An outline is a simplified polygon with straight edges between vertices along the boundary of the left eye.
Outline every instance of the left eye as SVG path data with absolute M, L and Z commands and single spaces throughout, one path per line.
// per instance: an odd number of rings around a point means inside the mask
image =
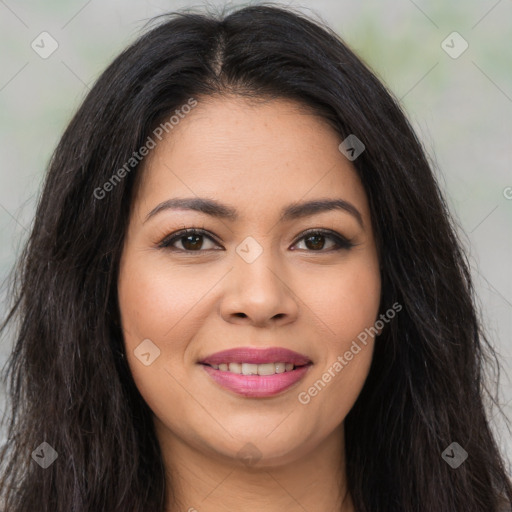
M 343 249 L 349 249 L 355 245 L 351 241 L 339 234 L 330 231 L 322 230 L 313 230 L 301 235 L 303 236 L 297 240 L 305 240 L 305 244 L 308 249 L 313 249 L 313 252 L 319 252 L 318 250 L 324 248 L 325 244 L 321 239 L 329 239 L 334 241 L 333 247 L 330 249 L 335 251 Z M 328 250 L 320 252 L 330 252 Z
M 302 234 L 294 245 L 303 240 L 309 252 L 326 252 L 344 249 L 348 250 L 356 244 L 339 234 L 331 231 L 317 229 Z M 216 244 L 215 240 L 203 230 L 194 228 L 182 230 L 167 237 L 159 244 L 159 248 L 166 248 L 174 251 L 189 252 L 202 252 L 199 250 L 212 250 L 210 249 L 204 249 L 202 239 L 207 238 Z M 329 239 L 334 242 L 332 248 L 326 251 L 322 251 L 325 246 L 324 239 Z M 183 249 L 175 246 L 176 242 L 181 242 Z

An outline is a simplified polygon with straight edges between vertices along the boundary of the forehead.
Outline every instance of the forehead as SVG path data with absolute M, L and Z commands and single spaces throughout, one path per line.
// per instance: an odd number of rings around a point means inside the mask
M 325 120 L 292 101 L 280 99 L 254 103 L 239 97 L 226 97 L 202 100 L 170 130 L 146 158 L 137 196 L 139 205 L 148 211 L 157 203 L 173 197 L 188 197 L 193 196 L 219 198 L 225 203 L 235 205 L 240 219 L 277 208 L 281 211 L 281 205 L 323 197 L 341 197 L 357 204 L 363 215 L 367 214 L 366 194 L 353 166 L 337 149 L 342 139 Z

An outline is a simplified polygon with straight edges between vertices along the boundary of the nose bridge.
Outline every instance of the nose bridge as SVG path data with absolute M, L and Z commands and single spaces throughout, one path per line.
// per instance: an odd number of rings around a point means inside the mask
M 279 293 L 281 286 L 278 273 L 281 265 L 272 247 L 270 237 L 261 238 L 258 240 L 251 236 L 247 236 L 236 248 L 235 269 L 237 280 L 243 287 L 250 287 L 253 291 L 252 295 L 256 300 L 259 294 Z
M 261 242 L 249 236 L 237 246 L 233 261 L 232 282 L 223 301 L 224 307 L 224 313 L 231 317 L 243 315 L 258 323 L 265 322 L 274 317 L 288 316 L 294 314 L 297 308 L 291 288 L 283 274 L 283 266 L 278 254 L 272 246 L 270 237 L 262 238 Z

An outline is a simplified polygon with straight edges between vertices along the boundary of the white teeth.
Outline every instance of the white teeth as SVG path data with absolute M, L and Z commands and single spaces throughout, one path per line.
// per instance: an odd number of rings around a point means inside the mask
M 231 363 L 211 364 L 212 368 L 222 371 L 227 371 L 238 374 L 249 375 L 256 375 L 265 376 L 292 371 L 295 368 L 293 363 L 276 362 L 278 363 L 252 364 L 254 363 Z
M 285 364 L 286 363 L 275 363 L 275 373 L 284 373 L 286 369 Z
M 243 376 L 244 375 L 257 375 L 258 373 L 258 364 L 242 363 L 241 367 Z
M 257 365 L 257 369 L 258 375 L 271 375 L 275 374 L 275 364 L 273 363 L 265 363 L 267 364 L 263 364 Z
M 241 374 L 242 372 L 242 365 L 238 363 L 229 363 L 229 371 L 233 373 Z

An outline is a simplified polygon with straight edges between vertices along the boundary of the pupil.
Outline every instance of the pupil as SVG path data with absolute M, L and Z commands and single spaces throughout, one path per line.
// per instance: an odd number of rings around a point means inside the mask
M 183 238 L 186 240 L 183 243 L 184 247 L 188 250 L 192 250 L 198 248 L 200 248 L 201 244 L 197 242 L 199 238 L 200 239 L 202 235 L 189 235 Z M 191 247 L 189 243 L 191 239 L 195 239 L 196 241 L 196 245 L 192 242 Z
M 306 245 L 308 248 L 321 249 L 322 249 L 324 244 L 318 241 L 319 239 L 323 238 L 323 235 L 312 235 L 306 238 Z M 314 247 L 309 247 L 308 242 L 308 240 L 313 240 L 311 239 L 315 240 L 316 238 L 316 244 L 314 241 L 313 246 Z

